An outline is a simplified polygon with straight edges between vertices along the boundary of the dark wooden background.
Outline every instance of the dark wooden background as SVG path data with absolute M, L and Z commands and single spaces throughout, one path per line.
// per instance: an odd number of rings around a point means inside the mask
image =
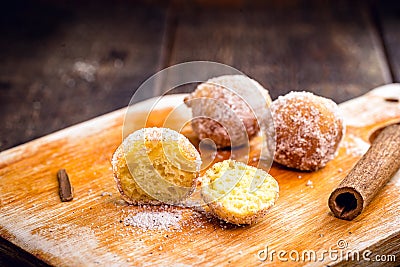
M 18 1 L 1 2 L 0 31 L 0 151 L 7 149 L 69 126 L 126 106 L 137 87 L 157 71 L 177 63 L 195 60 L 209 60 L 228 64 L 242 71 L 269 89 L 273 99 L 292 90 L 308 90 L 341 102 L 358 96 L 377 86 L 400 80 L 400 1 L 250 1 L 232 0 L 214 1 L 208 0 L 186 1 L 44 1 Z M 43 264 L 3 239 L 0 243 L 0 265 L 4 266 L 20 264 L 37 266 Z M 147 92 L 149 97 L 156 92 Z

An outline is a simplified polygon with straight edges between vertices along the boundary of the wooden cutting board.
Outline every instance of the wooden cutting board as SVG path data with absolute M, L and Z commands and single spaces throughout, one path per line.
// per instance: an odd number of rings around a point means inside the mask
M 259 251 L 283 250 L 295 257 L 294 250 L 301 254 L 307 250 L 314 250 L 320 258 L 324 250 L 336 249 L 340 252 L 351 250 L 371 250 L 374 254 L 396 254 L 397 262 L 386 262 L 387 266 L 400 263 L 400 172 L 391 180 L 359 217 L 350 222 L 334 218 L 328 208 L 327 201 L 330 193 L 346 175 L 369 146 L 369 136 L 378 128 L 393 122 L 400 121 L 400 84 L 393 84 L 378 88 L 363 96 L 339 105 L 347 122 L 347 133 L 340 147 L 338 156 L 324 168 L 316 172 L 297 172 L 274 165 L 270 171 L 280 184 L 280 196 L 277 203 L 263 221 L 251 227 L 232 226 L 211 218 L 200 209 L 172 207 L 139 207 L 126 205 L 121 199 L 115 185 L 109 160 L 122 139 L 122 127 L 126 109 L 119 110 L 0 153 L 0 235 L 51 265 L 74 266 L 148 265 L 152 266 L 229 265 L 251 266 L 258 265 L 332 265 L 336 263 L 340 265 L 354 264 L 343 259 L 325 256 L 323 261 L 291 261 L 286 253 L 287 263 L 277 259 L 277 255 L 264 261 L 258 259 L 266 256 Z M 168 230 L 145 230 L 139 227 L 125 226 L 124 219 L 139 212 L 166 211 L 179 216 L 178 227 Z M 171 95 L 163 98 L 154 112 L 150 114 L 147 126 L 161 126 L 171 107 L 181 104 L 184 95 Z M 59 198 L 56 174 L 60 168 L 66 168 L 75 191 L 73 201 L 62 203 Z M 132 129 L 143 127 L 146 112 L 155 103 L 153 99 L 134 105 L 130 118 Z M 184 110 L 168 121 L 167 127 L 178 128 L 190 117 L 190 113 Z M 362 261 L 357 263 L 366 265 L 383 263 Z M 193 139 L 193 135 L 187 128 L 183 132 Z M 338 249 L 346 243 L 346 248 Z

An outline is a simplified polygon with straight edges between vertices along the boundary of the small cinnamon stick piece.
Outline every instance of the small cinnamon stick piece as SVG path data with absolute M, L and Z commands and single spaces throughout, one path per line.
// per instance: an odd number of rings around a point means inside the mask
M 400 168 L 400 124 L 394 124 L 386 127 L 380 132 L 365 155 L 361 158 L 350 172 L 329 197 L 328 204 L 335 217 L 346 220 L 352 220 L 359 215 L 370 202 L 376 194 L 391 178 Z
M 59 195 L 62 202 L 64 202 L 71 201 L 73 198 L 73 189 L 70 182 L 68 175 L 65 169 L 61 169 L 57 172 L 57 176 L 59 184 Z

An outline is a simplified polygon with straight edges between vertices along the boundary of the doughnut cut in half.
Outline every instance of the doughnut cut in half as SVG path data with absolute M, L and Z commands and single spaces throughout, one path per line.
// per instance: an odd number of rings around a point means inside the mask
M 275 203 L 279 194 L 279 187 L 277 182 L 273 177 L 263 170 L 232 160 L 225 160 L 225 161 L 214 164 L 213 167 L 207 170 L 204 176 L 201 177 L 202 184 L 201 193 L 203 199 L 207 204 L 214 215 L 219 218 L 227 222 L 238 225 L 247 224 L 253 224 L 260 220 L 266 215 L 268 211 Z
M 112 160 L 112 166 L 115 179 L 118 189 L 121 194 L 123 199 L 130 204 L 153 204 L 155 205 L 164 203 L 173 204 L 177 204 L 188 197 L 193 191 L 195 187 L 201 164 L 201 159 L 198 152 L 185 136 L 173 130 L 165 128 L 144 128 L 129 135 L 117 149 L 114 154 Z

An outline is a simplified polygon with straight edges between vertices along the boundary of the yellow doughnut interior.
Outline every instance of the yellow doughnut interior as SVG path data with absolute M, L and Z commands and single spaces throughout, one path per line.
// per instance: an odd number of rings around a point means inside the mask
M 192 144 L 182 135 L 170 129 L 156 128 L 146 128 L 132 134 L 125 140 L 121 146 L 122 154 L 119 159 L 122 163 L 119 169 L 116 173 L 116 177 L 121 193 L 133 203 L 141 202 L 142 203 L 157 201 L 167 203 L 175 203 L 180 201 L 187 197 L 192 192 L 199 170 L 201 163 L 200 156 Z
M 274 178 L 264 171 L 240 162 L 230 160 L 226 160 L 216 164 L 206 172 L 202 179 L 202 195 L 204 200 L 210 207 L 213 213 L 218 217 L 228 222 L 239 224 L 249 224 L 255 222 L 263 216 L 269 208 L 273 206 L 278 196 L 279 190 L 278 184 Z

